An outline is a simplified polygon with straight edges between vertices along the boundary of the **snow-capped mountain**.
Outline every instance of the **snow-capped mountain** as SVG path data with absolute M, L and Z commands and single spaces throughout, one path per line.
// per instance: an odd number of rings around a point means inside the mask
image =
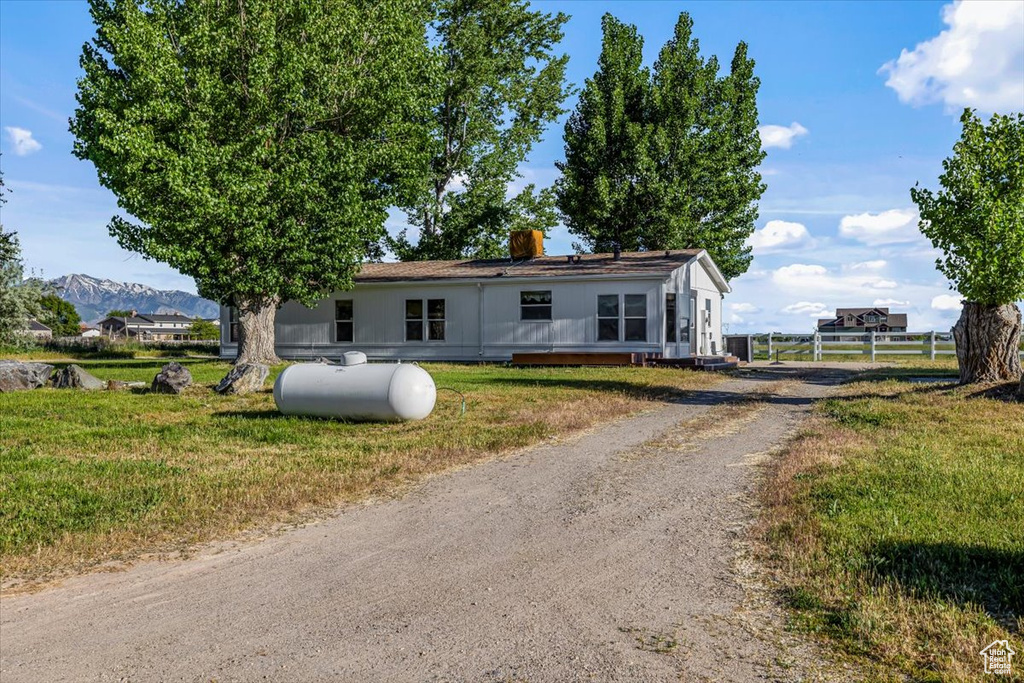
M 81 274 L 70 274 L 48 281 L 61 297 L 75 306 L 82 320 L 94 323 L 104 318 L 107 312 L 114 309 L 136 310 L 140 313 L 179 313 L 191 317 L 213 318 L 219 314 L 219 307 L 215 302 L 180 290 L 159 290 L 139 283 L 117 282 L 107 279 L 100 279 Z

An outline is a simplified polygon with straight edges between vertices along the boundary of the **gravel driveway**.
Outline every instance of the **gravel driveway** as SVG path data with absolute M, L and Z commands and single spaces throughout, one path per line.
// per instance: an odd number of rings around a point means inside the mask
M 761 368 L 688 398 L 580 435 L 428 480 L 400 499 L 347 508 L 334 517 L 254 543 L 227 544 L 182 561 L 145 563 L 124 572 L 87 575 L 34 595 L 11 596 L 0 601 L 0 679 L 5 683 L 25 681 L 702 681 L 819 680 L 828 670 L 812 649 L 782 632 L 780 618 L 745 551 L 745 529 L 752 516 L 750 493 L 759 462 L 786 437 L 839 376 L 836 370 L 792 371 Z

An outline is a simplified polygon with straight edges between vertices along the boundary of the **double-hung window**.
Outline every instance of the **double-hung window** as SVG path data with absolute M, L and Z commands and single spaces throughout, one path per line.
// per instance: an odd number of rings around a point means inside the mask
M 335 303 L 335 342 L 352 342 L 354 338 L 353 313 L 354 309 L 352 299 L 338 300 Z
M 619 332 L 620 328 L 619 321 L 619 295 L 616 294 L 612 295 L 598 295 L 598 341 L 619 341 Z
M 239 315 L 237 307 L 233 306 L 229 306 L 229 343 L 237 343 L 239 340 Z
M 445 341 L 446 312 L 445 299 L 407 299 L 405 303 L 405 315 L 406 341 L 412 341 L 441 341 Z
M 598 295 L 598 341 L 646 341 L 647 333 L 647 298 L 645 294 L 624 294 Z
M 522 291 L 520 293 L 521 321 L 548 321 L 552 320 L 552 295 L 551 291 Z

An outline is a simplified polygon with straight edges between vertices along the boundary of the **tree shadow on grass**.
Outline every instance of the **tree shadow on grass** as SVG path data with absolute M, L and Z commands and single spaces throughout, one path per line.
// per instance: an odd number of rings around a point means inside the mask
M 954 543 L 925 543 L 901 541 L 887 541 L 875 545 L 870 554 L 876 580 L 887 583 L 894 581 L 908 594 L 918 597 L 935 597 L 963 606 L 969 604 L 978 605 L 1005 627 L 1013 632 L 1019 632 L 1018 618 L 1024 615 L 1024 551 L 1001 550 L 979 545 L 966 545 Z

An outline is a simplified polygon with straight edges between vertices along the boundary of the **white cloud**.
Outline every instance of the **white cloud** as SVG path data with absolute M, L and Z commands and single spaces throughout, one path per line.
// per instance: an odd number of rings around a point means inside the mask
M 894 299 L 886 298 L 881 299 L 875 299 L 872 305 L 875 306 L 887 307 L 888 306 L 908 306 L 912 303 L 909 301 L 905 301 Z
M 763 228 L 756 230 L 746 241 L 747 245 L 751 246 L 755 253 L 766 253 L 801 244 L 810 240 L 810 235 L 806 227 L 800 223 L 772 220 L 767 223 Z
M 829 314 L 829 310 L 824 303 L 801 301 L 790 305 L 783 308 L 781 312 L 786 314 L 807 316 L 816 318 Z
M 760 309 L 752 304 L 740 302 L 738 303 L 730 303 L 728 308 L 738 313 L 756 313 L 760 312 Z
M 762 146 L 765 149 L 776 147 L 785 149 L 789 149 L 792 145 L 795 138 L 808 134 L 808 130 L 803 126 L 797 122 L 793 122 L 790 126 L 772 125 L 763 125 L 758 127 L 758 130 Z
M 911 209 L 894 209 L 875 214 L 867 213 L 844 216 L 840 222 L 839 232 L 840 236 L 856 240 L 869 245 L 875 245 L 914 241 L 922 238 L 917 226 L 917 212 Z
M 865 284 L 865 286 L 877 289 L 894 289 L 899 287 L 898 283 L 894 281 L 882 279 Z
M 745 322 L 745 319 L 735 313 L 731 313 L 729 317 L 729 322 L 732 324 L 740 324 Z
M 975 106 L 986 111 L 1024 111 L 1024 4 L 1018 0 L 974 1 L 958 1 L 943 7 L 942 18 L 948 28 L 935 37 L 919 44 L 911 51 L 904 49 L 898 58 L 883 65 L 878 72 L 888 74 L 886 85 L 896 91 L 901 101 L 915 105 L 941 102 L 951 110 Z
M 962 306 L 962 297 L 958 295 L 943 294 L 934 297 L 931 302 L 931 308 L 942 311 L 959 311 Z
M 31 131 L 18 127 L 8 126 L 4 128 L 7 132 L 15 155 L 20 156 L 26 156 L 42 149 L 42 145 L 38 141 L 34 139 Z
M 849 265 L 849 270 L 871 270 L 871 271 L 884 269 L 887 265 L 887 261 L 880 259 L 878 260 L 872 260 L 854 263 Z

